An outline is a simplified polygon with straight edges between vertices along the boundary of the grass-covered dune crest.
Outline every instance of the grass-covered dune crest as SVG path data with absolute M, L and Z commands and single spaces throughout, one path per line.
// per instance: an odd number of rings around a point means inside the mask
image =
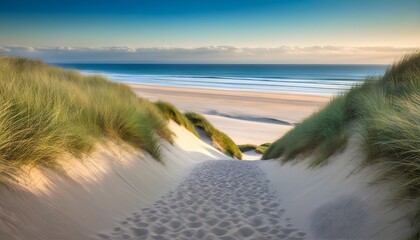
M 151 154 L 155 159 L 160 160 L 159 146 L 158 141 L 162 138 L 171 142 L 172 135 L 165 120 L 153 104 L 135 95 L 130 88 L 122 84 L 111 82 L 99 75 L 85 76 L 76 71 L 66 70 L 48 65 L 43 61 L 4 56 L 0 56 L 0 177 L 7 177 L 14 175 L 23 165 L 36 165 L 53 166 L 57 158 L 66 152 L 78 157 L 92 151 L 97 144 L 103 141 L 122 141 Z
M 100 76 L 83 76 L 78 72 L 50 66 L 40 61 L 10 57 L 0 57 L 0 220 L 0 239 L 93 239 L 101 231 L 112 227 L 116 221 L 139 209 L 148 207 L 165 193 L 175 189 L 194 166 L 202 161 L 223 159 L 227 156 L 202 141 L 189 131 L 165 116 L 154 104 L 138 97 L 125 85 L 111 82 Z
M 132 213 L 144 208 L 149 207 L 164 194 L 175 189 L 184 179 L 195 165 L 205 161 L 214 161 L 225 158 L 224 154 L 203 142 L 184 128 L 171 121 L 167 125 L 174 134 L 174 140 L 173 144 L 163 140 L 159 142 L 160 153 L 163 164 L 142 150 L 124 143 L 107 142 L 96 147 L 94 151 L 81 159 L 67 154 L 58 158 L 56 164 L 61 165 L 61 172 L 54 169 L 39 167 L 33 168 L 18 176 L 15 181 L 7 185 L 0 185 L 0 231 L 0 239 L 4 240 L 27 239 L 35 240 L 56 239 L 70 240 L 75 239 L 98 239 L 97 234 L 105 229 L 112 229 L 115 223 L 127 218 L 127 213 Z
M 201 137 L 197 130 L 198 129 L 202 130 L 206 136 L 210 138 L 211 144 L 230 157 L 234 157 L 238 159 L 242 158 L 241 151 L 238 152 L 238 148 L 230 137 L 213 126 L 203 115 L 196 113 L 192 112 L 188 112 L 184 114 L 179 111 L 175 106 L 170 103 L 162 101 L 158 101 L 154 103 L 161 112 L 164 118 L 168 120 L 172 120 L 181 126 L 185 128 L 196 136 L 200 138 Z M 260 148 L 264 148 L 263 146 Z
M 260 145 L 252 144 L 244 144 L 238 145 L 238 147 L 241 151 L 243 153 L 250 151 L 255 151 L 255 152 L 260 154 L 264 154 L 264 153 L 271 144 L 272 143 L 265 143 Z
M 377 166 L 381 171 L 378 181 L 387 181 L 397 184 L 395 197 L 399 205 L 406 203 L 418 207 L 408 214 L 412 221 L 414 232 L 413 239 L 420 239 L 420 185 L 420 51 L 406 56 L 399 62 L 391 66 L 382 77 L 370 77 L 362 84 L 354 87 L 345 93 L 332 99 L 330 103 L 310 116 L 271 145 L 263 155 L 263 159 L 279 158 L 283 162 L 304 160 L 311 156 L 310 166 L 326 165 L 333 155 L 344 149 L 349 139 L 355 135 L 360 136 L 363 155 L 361 166 Z
M 193 112 L 186 112 L 185 115 L 196 127 L 204 131 L 204 132 L 211 140 L 214 146 L 219 149 L 228 156 L 233 157 L 238 159 L 242 159 L 242 153 L 238 146 L 234 142 L 231 138 L 224 133 L 214 127 L 203 115 Z
M 174 121 L 181 126 L 182 126 L 192 133 L 196 136 L 199 137 L 199 135 L 195 127 L 184 114 L 179 111 L 175 106 L 167 102 L 162 101 L 158 101 L 154 103 L 161 112 L 165 119 Z

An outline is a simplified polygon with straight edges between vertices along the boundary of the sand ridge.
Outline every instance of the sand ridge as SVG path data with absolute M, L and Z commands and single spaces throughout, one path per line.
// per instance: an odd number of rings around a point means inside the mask
M 302 240 L 306 234 L 293 227 L 289 219 L 285 217 L 285 212 L 264 174 L 255 163 L 250 162 L 227 160 L 207 161 L 196 166 L 188 177 L 181 183 L 177 189 L 164 196 L 150 207 L 141 209 L 117 224 L 113 230 L 96 234 L 98 239 L 103 239 L 275 239 Z
M 206 161 L 213 161 L 229 158 L 209 145 L 201 141 L 193 134 L 177 124 L 171 121 L 168 126 L 175 135 L 173 144 L 164 141 L 160 141 L 160 146 L 163 163 L 158 162 L 146 153 L 128 146 L 111 142 L 97 147 L 94 152 L 82 159 L 71 159 L 71 156 L 59 159 L 62 171 L 42 168 L 29 170 L 18 179 L 20 183 L 9 186 L 0 186 L 0 192 L 2 196 L 0 203 L 0 240 L 10 239 L 55 240 L 92 239 L 97 232 L 103 229 L 112 229 L 115 223 L 137 209 L 148 207 L 170 191 L 175 189 L 185 178 L 196 164 Z

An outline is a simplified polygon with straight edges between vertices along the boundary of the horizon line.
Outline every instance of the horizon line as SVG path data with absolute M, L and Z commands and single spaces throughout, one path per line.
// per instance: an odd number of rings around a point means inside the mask
M 408 47 L 392 47 L 372 46 L 360 47 L 320 45 L 305 47 L 284 45 L 277 47 L 258 48 L 226 46 L 210 46 L 191 48 L 162 47 L 148 48 L 136 48 L 124 46 L 116 47 L 50 47 L 18 46 L 12 46 L 0 45 L 0 54 L 14 56 L 29 57 L 43 60 L 50 63 L 89 63 L 154 64 L 335 64 L 339 65 L 344 64 L 370 65 L 374 64 L 383 65 L 388 65 L 399 60 L 405 55 L 414 52 L 420 51 L 420 47 L 406 48 Z

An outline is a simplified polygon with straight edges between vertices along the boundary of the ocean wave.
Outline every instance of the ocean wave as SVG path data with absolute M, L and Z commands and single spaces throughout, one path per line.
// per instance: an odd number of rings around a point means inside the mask
M 158 85 L 185 87 L 192 87 L 218 89 L 253 91 L 273 92 L 292 93 L 328 95 L 338 94 L 350 88 L 354 85 L 363 82 L 363 78 L 359 77 L 352 78 L 344 77 L 313 77 L 315 78 L 281 77 L 271 78 L 265 77 L 247 77 L 225 76 L 203 76 L 171 75 L 136 74 L 113 73 L 97 71 L 89 71 L 85 70 L 81 73 L 88 74 L 100 74 L 105 76 L 112 80 L 120 82 L 135 84 Z

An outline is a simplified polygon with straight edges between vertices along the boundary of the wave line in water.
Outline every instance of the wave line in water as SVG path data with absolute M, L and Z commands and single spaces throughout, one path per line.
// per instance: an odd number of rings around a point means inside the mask
M 100 74 L 105 76 L 114 81 L 134 84 L 157 85 L 181 87 L 233 90 L 309 94 L 332 96 L 340 93 L 352 87 L 353 85 L 362 83 L 366 76 L 373 76 L 383 74 L 387 66 L 385 65 L 236 65 L 182 64 L 178 65 L 162 64 L 62 64 L 63 67 L 80 69 L 84 74 Z
M 248 78 L 228 77 L 219 77 L 215 78 L 183 76 L 151 75 L 122 74 L 94 72 L 90 71 L 82 71 L 86 74 L 101 74 L 115 81 L 134 84 L 159 85 L 181 87 L 194 87 L 215 89 L 234 90 L 256 91 L 294 93 L 309 94 L 328 95 L 337 94 L 350 88 L 355 84 L 361 83 L 364 80 L 346 80 L 342 81 L 338 80 L 325 80 L 299 79 L 285 79 Z

